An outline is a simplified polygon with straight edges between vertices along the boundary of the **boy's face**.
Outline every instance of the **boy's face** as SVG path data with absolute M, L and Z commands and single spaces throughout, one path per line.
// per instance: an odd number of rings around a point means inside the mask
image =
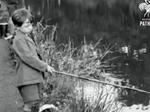
M 26 34 L 29 34 L 32 30 L 33 28 L 32 23 L 29 22 L 29 19 L 25 19 L 27 20 L 21 25 L 23 26 L 19 27 L 20 31 Z

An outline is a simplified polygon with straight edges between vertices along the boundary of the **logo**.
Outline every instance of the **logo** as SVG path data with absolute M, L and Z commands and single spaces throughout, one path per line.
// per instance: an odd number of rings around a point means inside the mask
M 144 19 L 143 17 L 142 20 L 140 22 L 140 26 L 150 26 L 150 17 L 149 19 L 150 15 L 150 0 L 145 0 L 145 2 L 144 2 L 140 4 L 139 3 L 139 8 L 141 11 L 145 11 L 144 15 Z

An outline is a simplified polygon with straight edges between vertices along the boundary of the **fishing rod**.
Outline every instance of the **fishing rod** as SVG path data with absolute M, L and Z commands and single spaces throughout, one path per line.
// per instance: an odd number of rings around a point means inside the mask
M 118 85 L 116 84 L 106 82 L 95 79 L 87 78 L 82 76 L 78 76 L 73 74 L 62 72 L 54 70 L 53 72 L 58 74 L 62 74 L 63 75 L 77 78 L 89 81 L 93 82 L 100 83 L 108 85 L 110 85 L 121 88 L 126 89 L 132 90 L 140 92 L 145 93 L 150 95 L 150 92 L 143 90 L 131 87 Z

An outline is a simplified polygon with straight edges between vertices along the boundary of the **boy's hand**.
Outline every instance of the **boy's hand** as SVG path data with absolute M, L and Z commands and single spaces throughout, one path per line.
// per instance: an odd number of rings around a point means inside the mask
M 52 67 L 48 65 L 47 68 L 47 72 L 53 73 L 55 71 L 53 67 L 52 69 Z

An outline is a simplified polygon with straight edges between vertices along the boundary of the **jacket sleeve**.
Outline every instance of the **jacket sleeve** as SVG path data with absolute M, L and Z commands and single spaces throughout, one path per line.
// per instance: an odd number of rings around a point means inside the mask
M 41 71 L 45 72 L 47 68 L 47 63 L 46 63 L 38 58 L 38 57 L 33 54 L 28 47 L 28 46 L 24 40 L 20 39 L 21 40 L 17 40 L 14 44 L 15 44 L 15 48 L 14 48 L 16 52 L 22 60 L 23 62 L 32 67 L 40 71 Z

